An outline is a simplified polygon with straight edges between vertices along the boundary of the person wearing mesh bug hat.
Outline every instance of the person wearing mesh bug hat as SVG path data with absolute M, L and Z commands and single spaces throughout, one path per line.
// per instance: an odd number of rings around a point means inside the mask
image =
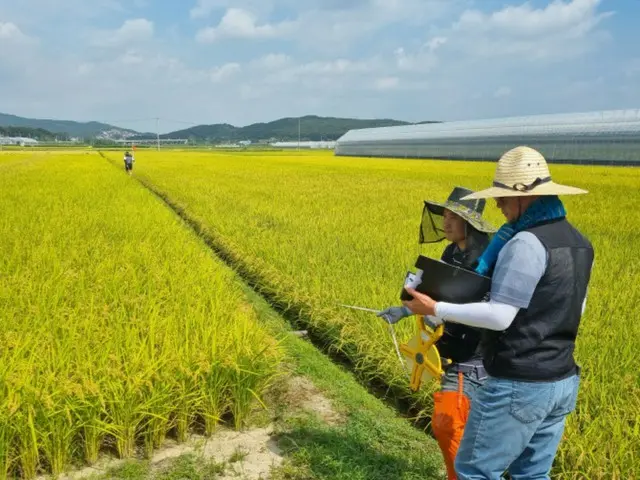
M 558 196 L 584 194 L 586 190 L 554 183 L 543 154 L 529 147 L 519 146 L 506 152 L 498 161 L 492 187 L 467 196 L 465 200 L 494 198 L 507 221 L 498 231 L 479 259 L 476 273 L 492 272 L 489 302 L 461 304 L 438 302 L 412 289 L 406 288 L 413 299 L 405 304 L 414 313 L 433 316 L 441 320 L 485 329 L 486 336 L 483 340 L 483 364 L 489 376 L 475 394 L 455 462 L 455 470 L 459 480 L 498 480 L 506 470 L 516 479 L 549 479 L 550 470 L 563 434 L 566 417 L 575 409 L 580 381 L 580 369 L 574 358 L 575 343 L 584 308 L 594 260 L 594 250 L 589 240 L 567 221 L 565 206 Z
M 463 432 L 473 394 L 486 378 L 480 351 L 480 339 L 481 333 L 479 329 L 453 323 L 446 326 L 443 336 L 439 339 L 436 345 L 441 356 L 449 359 L 453 362 L 444 368 L 445 372 L 441 379 L 441 389 L 434 394 L 434 408 L 432 418 L 432 429 L 443 455 L 449 480 L 455 480 L 454 461 Z M 481 217 L 485 206 L 485 200 L 461 200 L 473 191 L 456 185 L 445 202 L 425 201 L 420 228 L 420 236 L 419 243 L 434 243 L 446 240 L 450 242 L 446 247 L 441 257 L 441 261 L 471 270 L 477 265 L 477 260 L 489 243 L 490 235 L 496 230 Z M 413 313 L 405 307 L 391 307 L 377 314 L 390 323 L 394 323 Z

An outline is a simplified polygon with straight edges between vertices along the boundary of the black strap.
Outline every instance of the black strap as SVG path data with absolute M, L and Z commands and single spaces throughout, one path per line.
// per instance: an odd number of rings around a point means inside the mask
M 483 365 L 481 364 L 468 364 L 452 363 L 451 365 L 446 367 L 445 370 L 450 370 L 454 372 L 460 372 L 464 374 L 469 374 L 477 371 L 478 378 L 483 379 L 487 377 L 488 375 Z
M 528 185 L 521 183 L 517 183 L 511 186 L 498 182 L 494 181 L 492 186 L 523 192 L 529 191 L 542 184 L 547 183 L 551 181 L 551 177 L 540 178 L 538 177 L 535 181 Z

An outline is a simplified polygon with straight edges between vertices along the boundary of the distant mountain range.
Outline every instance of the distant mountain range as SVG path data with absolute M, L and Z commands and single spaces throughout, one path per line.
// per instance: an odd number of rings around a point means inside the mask
M 22 127 L 45 130 L 54 134 L 63 134 L 69 137 L 96 138 L 126 138 L 136 135 L 140 135 L 140 133 L 133 130 L 122 128 L 99 122 L 80 122 L 63 120 L 37 119 L 26 118 L 8 114 L 0 113 L 0 127 Z
M 201 125 L 161 135 L 161 138 L 175 139 L 181 138 L 212 142 L 249 140 L 254 141 L 266 140 L 297 141 L 299 132 L 301 140 L 310 140 L 314 141 L 327 140 L 336 140 L 349 130 L 366 128 L 405 125 L 411 123 L 392 119 L 360 119 L 310 116 L 282 118 L 268 123 L 257 123 L 242 127 L 238 127 L 228 124 Z
M 266 123 L 256 123 L 241 128 L 228 124 L 200 125 L 160 135 L 164 139 L 188 139 L 200 143 L 205 142 L 209 143 L 230 142 L 249 140 L 254 142 L 275 140 L 284 141 L 294 141 L 298 139 L 299 127 L 301 140 L 335 140 L 351 129 L 406 125 L 411 123 L 392 119 L 361 119 L 309 116 L 284 118 Z M 133 140 L 155 138 L 155 134 L 138 132 L 99 122 L 80 122 L 60 120 L 31 119 L 0 113 L 0 127 L 24 127 L 45 130 L 54 134 L 63 134 L 69 137 L 108 139 L 128 139 Z M 431 121 L 417 123 L 438 123 Z

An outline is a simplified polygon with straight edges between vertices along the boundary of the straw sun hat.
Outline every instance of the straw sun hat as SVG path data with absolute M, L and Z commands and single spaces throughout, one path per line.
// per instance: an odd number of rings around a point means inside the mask
M 589 192 L 578 188 L 558 184 L 552 181 L 550 172 L 544 156 L 532 148 L 524 146 L 520 146 L 508 151 L 499 159 L 493 181 L 493 187 L 465 196 L 463 200 L 481 199 L 501 197 L 565 195 L 585 194 Z

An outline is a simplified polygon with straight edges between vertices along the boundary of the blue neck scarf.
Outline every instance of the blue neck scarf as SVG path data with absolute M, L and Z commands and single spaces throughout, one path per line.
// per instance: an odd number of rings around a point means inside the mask
M 475 270 L 477 274 L 486 275 L 493 269 L 498 258 L 499 253 L 506 243 L 518 233 L 533 227 L 541 223 L 566 217 L 566 211 L 560 199 L 556 196 L 542 196 L 530 205 L 525 212 L 521 215 L 519 219 L 511 223 L 505 223 L 494 235 L 490 243 L 478 260 L 478 264 Z

